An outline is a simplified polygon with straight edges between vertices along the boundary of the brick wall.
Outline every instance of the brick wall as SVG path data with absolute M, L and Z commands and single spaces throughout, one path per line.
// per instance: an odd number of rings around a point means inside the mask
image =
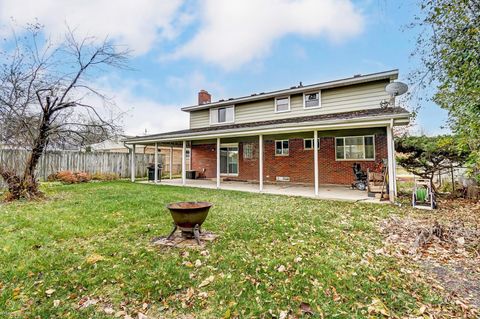
M 212 178 L 216 177 L 216 144 L 203 144 L 201 145 L 192 145 L 191 150 L 191 156 L 192 170 L 199 172 L 200 176 L 206 178 Z
M 320 184 L 350 184 L 353 179 L 353 173 L 352 166 L 354 162 L 361 164 L 361 168 L 366 171 L 368 167 L 372 170 L 377 162 L 387 157 L 387 139 L 385 135 L 375 135 L 375 154 L 376 158 L 375 161 L 361 161 L 357 160 L 353 161 L 335 161 L 335 137 L 323 137 L 320 142 L 321 146 L 319 154 L 319 180 Z
M 290 182 L 295 183 L 300 183 L 313 184 L 314 176 L 313 165 L 314 161 L 313 154 L 313 150 L 304 150 L 303 138 L 289 138 L 289 156 L 275 156 L 275 141 L 271 139 L 264 139 L 264 181 L 269 182 L 275 182 L 277 176 L 283 176 L 290 177 Z M 381 160 L 387 157 L 387 140 L 385 135 L 375 135 L 375 147 L 376 161 L 335 161 L 335 137 L 320 137 L 319 162 L 319 180 L 320 184 L 351 184 L 353 178 L 352 164 L 355 162 L 360 163 L 363 170 L 373 169 L 376 162 Z M 192 145 L 192 169 L 200 172 L 204 172 L 203 177 L 212 178 L 216 177 L 216 144 Z M 239 173 L 238 177 L 227 177 L 233 180 L 258 181 L 258 142 L 253 142 L 254 151 L 252 159 L 244 159 L 243 152 L 244 143 L 239 142 Z

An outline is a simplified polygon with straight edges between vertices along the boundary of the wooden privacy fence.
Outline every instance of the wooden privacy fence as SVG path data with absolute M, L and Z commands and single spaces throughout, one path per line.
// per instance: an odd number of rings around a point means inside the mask
M 49 151 L 43 154 L 37 167 L 36 175 L 40 180 L 45 181 L 49 175 L 61 171 L 80 171 L 90 173 L 114 173 L 118 174 L 122 177 L 130 177 L 131 154 L 125 153 L 99 152 L 63 151 Z M 21 172 L 24 168 L 29 152 L 24 150 L 10 150 L 0 149 L 0 164 Z M 147 168 L 150 163 L 154 163 L 154 154 L 136 154 L 135 164 L 136 172 L 136 178 L 147 177 Z M 159 162 L 163 164 L 164 174 L 169 172 L 169 162 L 165 163 L 165 154 L 159 154 Z M 178 174 L 181 170 L 181 165 L 172 165 L 173 174 Z M 0 178 L 0 187 L 3 182 Z

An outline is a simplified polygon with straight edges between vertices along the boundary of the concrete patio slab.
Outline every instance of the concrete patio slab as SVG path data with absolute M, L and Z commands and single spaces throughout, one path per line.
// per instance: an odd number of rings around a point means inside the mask
M 256 193 L 263 193 L 279 195 L 296 196 L 321 199 L 348 201 L 358 201 L 372 203 L 390 203 L 387 201 L 380 201 L 379 199 L 368 197 L 366 191 L 354 190 L 347 186 L 339 185 L 320 185 L 318 197 L 314 195 L 314 190 L 313 186 L 300 185 L 296 184 L 265 184 L 263 192 L 260 192 L 258 184 L 249 182 L 229 181 L 222 181 L 219 189 L 240 191 Z M 192 187 L 212 189 L 216 189 L 216 180 L 207 179 L 186 180 L 186 187 Z M 163 179 L 155 185 L 183 186 L 181 179 Z M 138 183 L 146 183 L 153 184 L 153 182 L 143 181 Z

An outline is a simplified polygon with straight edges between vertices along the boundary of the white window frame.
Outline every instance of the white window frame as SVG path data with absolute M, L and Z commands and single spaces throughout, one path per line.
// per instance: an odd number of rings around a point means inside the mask
M 303 138 L 304 142 L 303 144 L 304 150 L 313 150 L 314 148 L 314 138 Z M 312 142 L 312 146 L 311 148 L 307 148 L 305 145 L 305 141 L 307 140 L 310 140 Z M 318 138 L 318 143 L 317 141 L 318 149 L 320 149 L 320 138 Z
M 219 125 L 230 124 L 235 122 L 235 105 L 230 105 L 226 106 L 223 106 L 209 109 L 209 122 L 210 126 L 217 125 Z M 212 122 L 212 113 L 213 111 L 217 111 L 223 108 L 227 109 L 228 108 L 232 108 L 233 110 L 233 117 L 232 121 L 218 122 Z
M 290 112 L 291 110 L 291 101 L 290 96 L 279 96 L 281 97 L 276 97 L 274 101 L 274 107 L 275 113 L 281 113 Z M 277 100 L 285 99 L 286 97 L 288 100 L 288 109 L 286 110 L 278 111 L 277 108 Z
M 375 135 L 359 135 L 357 136 L 353 136 L 335 137 L 334 146 L 335 156 L 335 160 L 338 161 L 375 161 L 376 157 L 376 154 Z M 351 159 L 347 159 L 346 156 L 345 139 L 348 138 L 357 138 L 362 136 L 363 140 L 363 158 Z M 368 137 L 372 137 L 373 143 L 373 158 L 365 158 L 365 153 L 366 155 L 365 148 L 365 138 Z M 342 159 L 337 158 L 337 139 L 343 139 L 344 143 L 344 158 Z
M 275 156 L 289 156 L 290 154 L 290 146 L 289 139 L 284 139 L 282 140 L 275 140 L 274 150 L 275 154 Z M 276 149 L 277 151 L 276 144 L 277 146 L 277 142 L 281 142 L 282 148 L 282 154 L 277 154 Z M 284 150 L 283 146 L 283 142 L 284 142 L 287 141 L 288 143 L 288 154 L 283 154 L 283 150 Z
M 303 108 L 308 110 L 309 109 L 316 109 L 321 108 L 322 104 L 321 99 L 321 90 L 317 91 L 305 92 L 303 94 Z M 319 105 L 317 106 L 311 107 L 307 107 L 305 101 L 305 99 L 306 95 L 313 94 L 315 93 L 318 93 L 319 99 Z
M 228 176 L 237 177 L 239 176 L 240 168 L 240 154 L 239 143 L 221 143 L 220 148 L 229 148 L 236 147 L 237 149 L 237 173 L 220 173 L 220 176 Z

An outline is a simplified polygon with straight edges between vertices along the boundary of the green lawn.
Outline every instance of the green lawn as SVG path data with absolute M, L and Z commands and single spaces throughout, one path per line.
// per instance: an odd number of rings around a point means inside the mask
M 134 318 L 139 310 L 153 318 L 170 318 L 190 313 L 200 318 L 236 317 L 247 318 L 255 317 L 266 318 L 301 315 L 299 307 L 311 308 L 314 317 L 339 318 L 382 316 L 381 311 L 395 317 L 416 315 L 420 305 L 440 303 L 441 299 L 431 295 L 427 288 L 404 274 L 394 260 L 374 253 L 383 244 L 375 224 L 392 212 L 401 213 L 400 208 L 387 205 L 359 204 L 236 192 L 135 184 L 124 182 L 107 182 L 64 186 L 56 185 L 45 188 L 48 200 L 31 203 L 0 204 L 0 317 L 43 318 L 113 318 L 112 312 L 124 311 Z M 149 243 L 153 237 L 169 234 L 172 220 L 164 206 L 171 201 L 205 200 L 215 203 L 203 227 L 220 235 L 217 240 L 206 247 L 206 251 L 154 247 Z M 213 282 L 200 288 L 202 282 L 213 275 Z M 96 303 L 87 307 L 80 307 L 88 298 Z M 199 267 L 191 266 L 198 260 L 202 263 Z

